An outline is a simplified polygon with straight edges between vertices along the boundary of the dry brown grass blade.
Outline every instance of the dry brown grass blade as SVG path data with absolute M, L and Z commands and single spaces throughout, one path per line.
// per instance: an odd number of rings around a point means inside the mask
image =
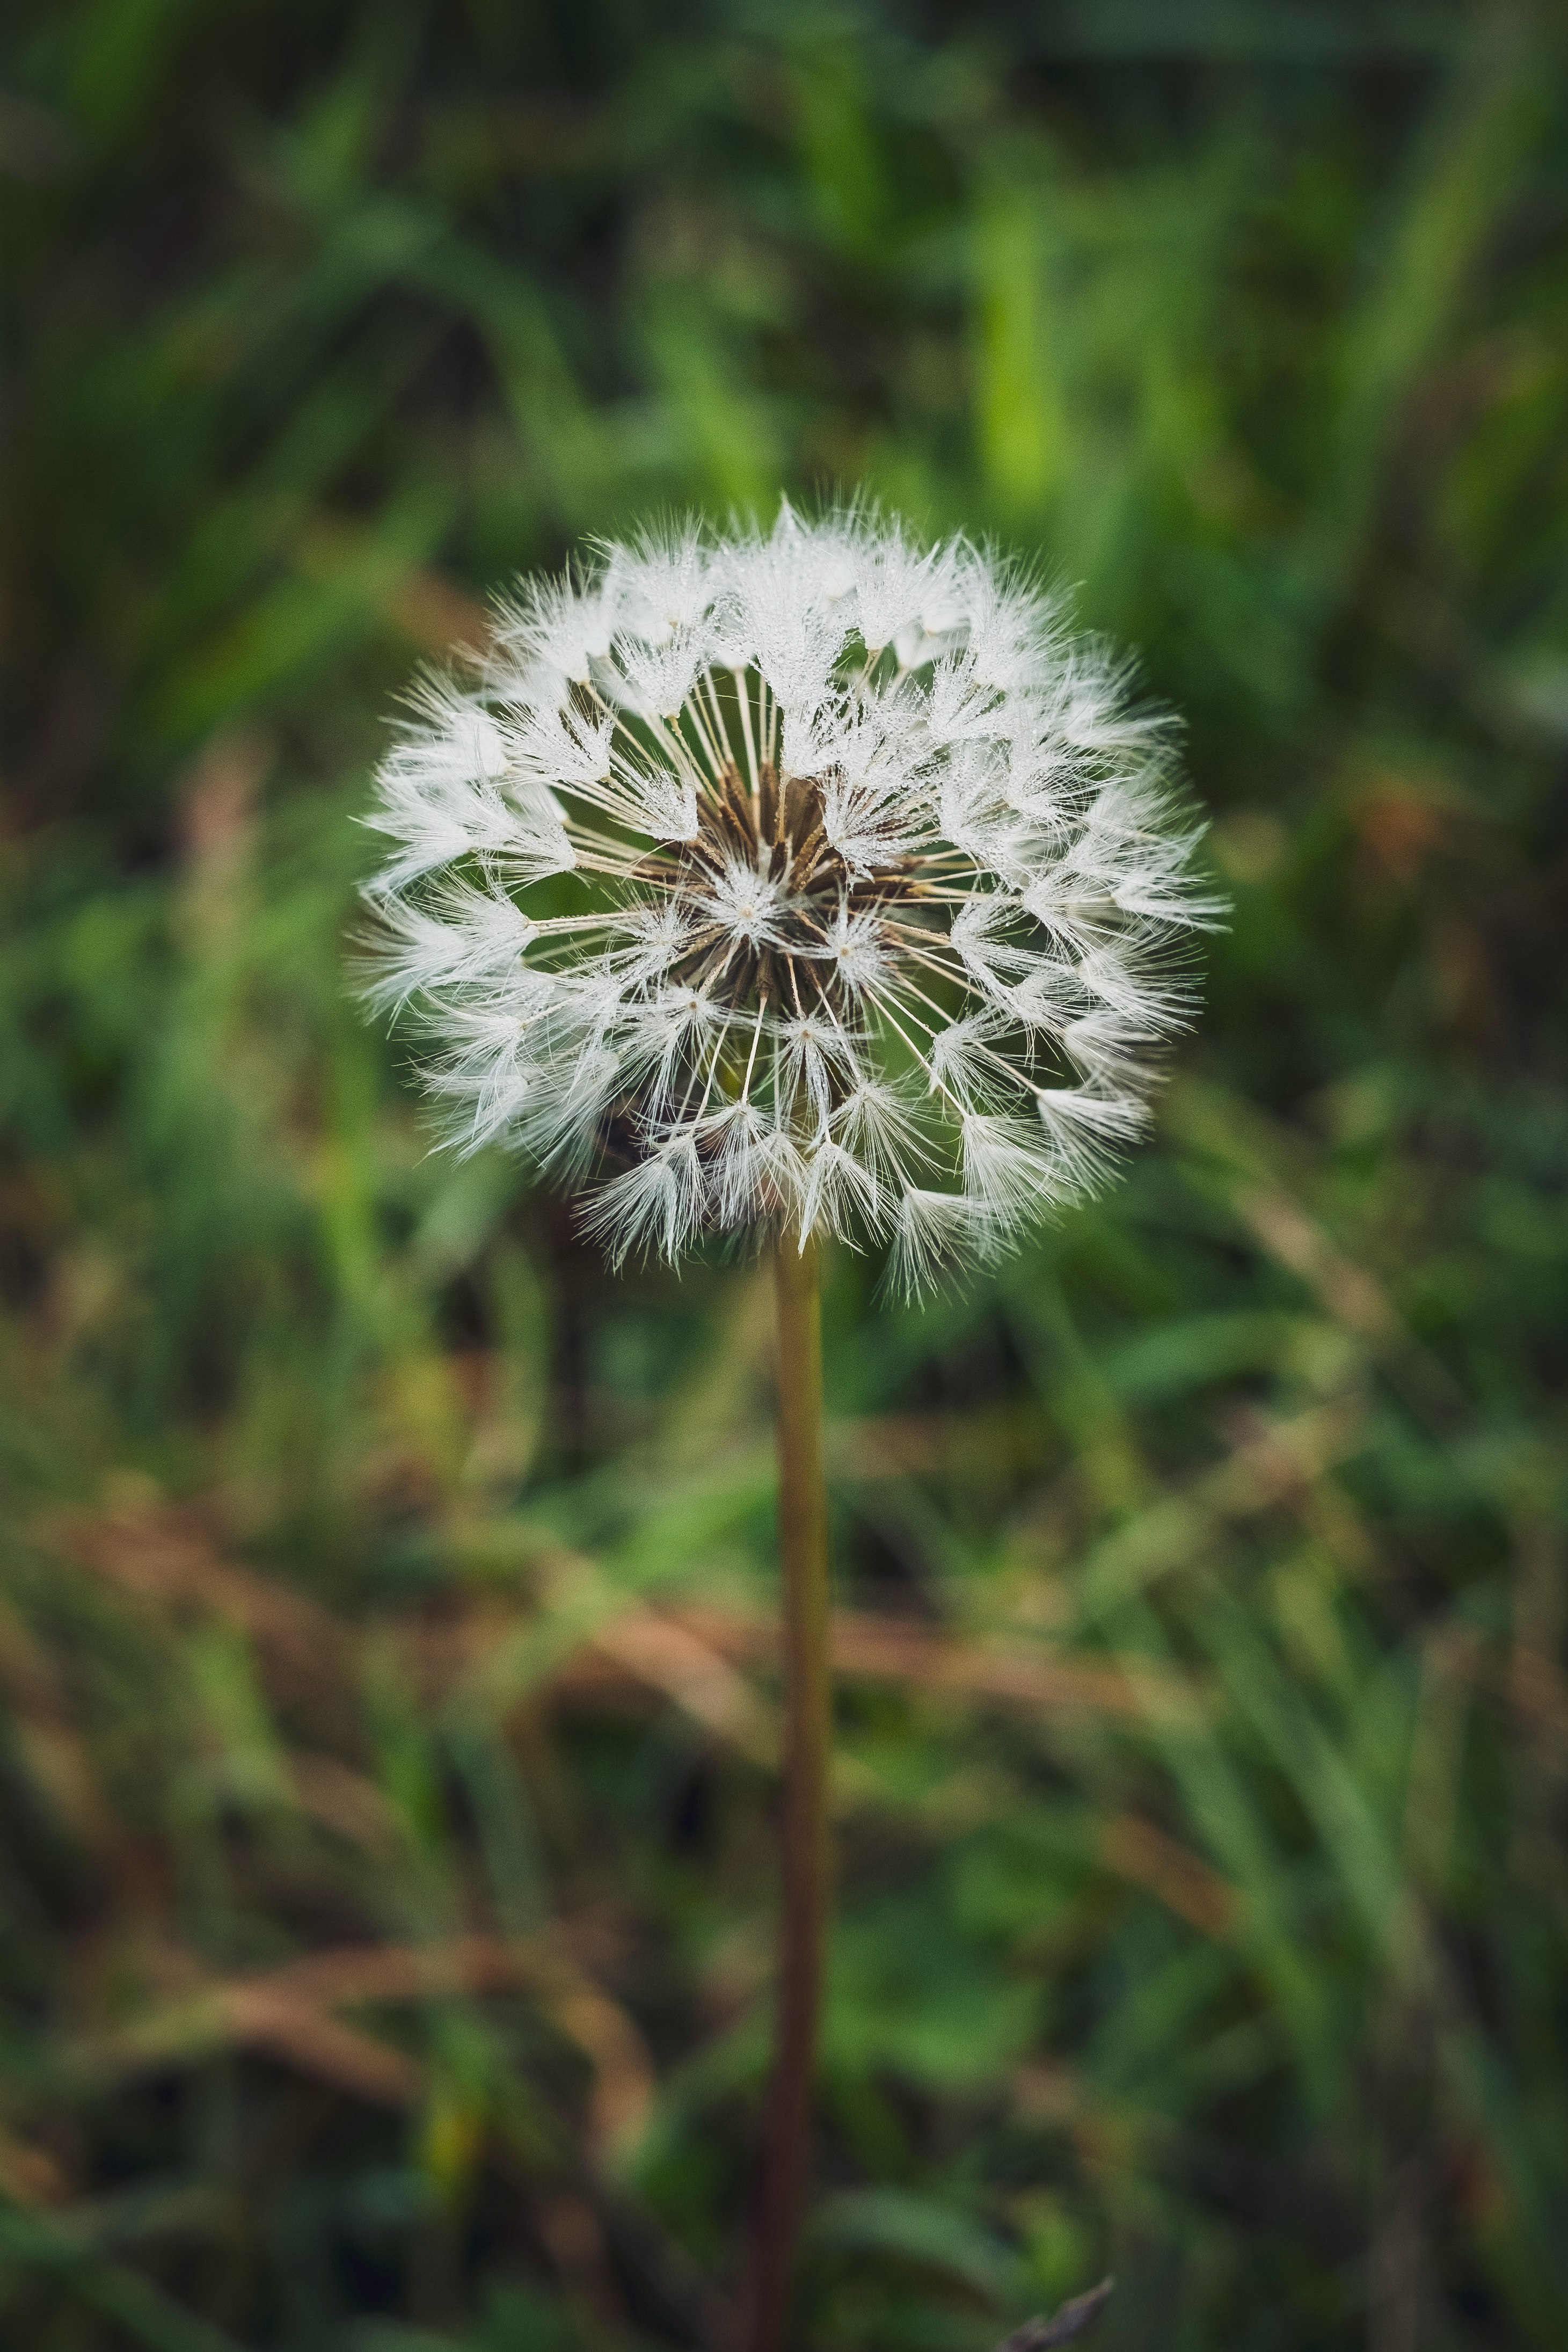
M 177 2060 L 186 2063 L 219 2047 L 264 2049 L 313 2076 L 373 2104 L 405 2105 L 422 2095 L 427 2072 L 416 2058 L 331 2014 L 340 2008 L 403 2004 L 449 1995 L 527 1991 L 558 2031 L 581 2051 L 593 2071 L 590 2136 L 601 2150 L 634 2137 L 650 2111 L 654 2091 L 653 2067 L 642 2035 L 628 2013 L 584 1972 L 556 1938 L 522 1942 L 478 1934 L 433 1945 L 365 1945 L 307 1954 L 267 1972 L 212 1984 L 78 2046 L 71 2054 L 81 2072 L 116 2076 Z
M 375 1781 L 329 1755 L 295 1750 L 290 1753 L 289 1765 L 296 1799 L 302 1811 L 348 1842 L 382 1855 L 396 1850 L 403 1832 L 392 1808 Z
M 594 2083 L 590 2109 L 590 2141 L 595 2151 L 602 2155 L 636 2142 L 651 2113 L 656 2088 L 648 2048 L 627 2011 L 585 1977 L 578 1975 L 536 1988 L 540 2007 L 557 2029 L 580 2049 L 593 2066 Z
M 771 1711 L 716 1644 L 679 1616 L 639 1608 L 615 1617 L 595 1630 L 591 1645 L 600 1657 L 665 1695 L 720 1738 L 766 1765 L 778 1754 L 778 1735 Z
M 1240 1415 L 1237 1421 L 1238 1441 L 1224 1461 L 1200 1475 L 1186 1491 L 1218 1517 L 1245 1517 L 1281 1505 L 1296 1502 L 1323 1476 L 1353 1454 L 1364 1438 L 1365 1413 L 1362 1399 L 1352 1395 L 1286 1418 Z
M 1239 1892 L 1182 1843 L 1132 1814 L 1118 1813 L 1103 1821 L 1099 1852 L 1103 1864 L 1116 1874 L 1154 1893 L 1177 1916 L 1206 1935 L 1221 1939 L 1236 1932 L 1244 1902 Z
M 138 1503 L 105 1512 L 51 1515 L 35 1527 L 35 1541 L 54 1553 L 162 1611 L 204 1611 L 245 1631 L 275 1668 L 303 1686 L 340 1688 L 353 1635 L 333 1614 L 285 1583 L 234 1565 L 221 1556 L 208 1516 L 198 1507 Z
M 55 2156 L 0 2129 L 0 2195 L 17 2205 L 29 2208 L 55 2206 L 66 2200 L 69 2193 L 69 2184 Z
M 1408 1334 L 1384 1289 L 1372 1275 L 1343 1254 L 1301 1206 L 1281 1185 L 1257 1183 L 1238 1185 L 1233 1197 L 1238 1211 L 1267 1252 L 1316 1294 L 1333 1317 L 1376 1349 L 1408 1344 Z
M 545 2015 L 590 2058 L 597 2078 L 592 2108 L 596 2134 L 612 2140 L 635 2130 L 648 2112 L 653 2091 L 653 2065 L 642 2036 L 627 2012 L 584 1972 L 554 1937 L 524 1942 L 476 1935 L 440 1945 L 366 1947 L 308 1955 L 241 1990 L 258 1992 L 317 2009 L 364 2003 L 394 2003 L 459 1992 L 530 1991 Z
M 228 2044 L 267 2052 L 310 2076 L 371 2104 L 402 2107 L 413 2104 L 423 2091 L 427 2074 L 419 2060 L 266 1984 L 231 1986 L 220 1998 Z
M 832 1654 L 835 1672 L 1012 1706 L 1106 1715 L 1126 1719 L 1193 1719 L 1202 1712 L 1201 1693 L 1170 1671 L 1149 1664 L 1051 1654 L 960 1640 L 934 1629 L 866 1612 L 839 1612 L 832 1625 Z M 716 1651 L 738 1660 L 769 1662 L 777 1653 L 777 1633 L 770 1618 L 761 1612 L 693 1604 L 674 1613 Z

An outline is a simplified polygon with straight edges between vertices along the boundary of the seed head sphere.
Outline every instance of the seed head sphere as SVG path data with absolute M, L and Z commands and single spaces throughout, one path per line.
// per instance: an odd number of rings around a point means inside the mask
M 499 1139 L 584 1194 L 583 1221 L 617 1264 L 635 1251 L 676 1259 L 704 1234 L 820 1235 L 887 1244 L 894 1286 L 918 1293 L 947 1267 L 994 1258 L 1051 1208 L 1089 1191 L 1142 1126 L 1161 1047 L 1189 1010 L 1173 941 L 1221 911 L 1188 872 L 1197 831 L 1183 816 L 1167 722 L 1130 704 L 1126 665 L 1067 631 L 1058 604 L 1026 576 L 963 540 L 922 547 L 897 520 L 862 508 L 806 520 L 786 505 L 771 530 L 714 535 L 693 524 L 599 548 L 565 578 L 528 583 L 498 607 L 493 646 L 466 678 L 427 677 L 379 777 L 373 824 L 393 845 L 372 884 L 371 1000 L 412 1013 L 424 1042 L 423 1074 L 462 1148 Z

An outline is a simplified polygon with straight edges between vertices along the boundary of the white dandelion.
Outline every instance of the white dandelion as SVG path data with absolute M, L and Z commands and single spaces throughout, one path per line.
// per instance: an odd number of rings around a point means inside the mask
M 1181 803 L 1168 724 L 1131 703 L 1124 664 L 1066 633 L 1060 607 L 1027 578 L 962 540 L 922 549 L 901 524 L 861 509 L 806 520 L 786 505 L 772 530 L 716 536 L 692 525 L 605 549 L 569 578 L 526 584 L 498 609 L 495 649 L 469 679 L 428 681 L 381 773 L 374 824 L 392 848 L 367 895 L 375 915 L 371 1001 L 411 1014 L 429 1046 L 424 1074 L 459 1146 L 502 1139 L 588 1193 L 583 1216 L 616 1264 L 639 1249 L 674 1258 L 713 1232 L 889 1244 L 893 1282 L 913 1293 L 956 1265 L 996 1257 L 1043 1214 L 1095 1187 L 1141 1126 L 1162 1049 L 1190 1009 L 1172 946 L 1222 911 L 1190 870 L 1196 832 Z
M 494 649 L 469 677 L 427 679 L 381 776 L 373 824 L 392 845 L 374 883 L 371 1003 L 418 1024 L 429 1086 L 459 1147 L 505 1142 L 583 1195 L 582 1222 L 617 1265 L 633 1251 L 675 1259 L 712 1234 L 772 1239 L 777 1302 L 780 1555 L 787 1719 L 779 2032 L 752 2284 L 761 2344 L 786 2304 L 807 2168 L 828 1876 L 829 1595 L 818 1292 L 822 1238 L 885 1246 L 893 1286 L 915 1295 L 962 1264 L 995 1259 L 1052 1208 L 1092 1191 L 1141 1131 L 1162 1054 L 1192 1009 L 1179 943 L 1222 911 L 1197 880 L 1167 723 L 1133 702 L 1125 663 L 1069 635 L 1060 606 L 1023 575 L 961 540 L 923 548 L 903 525 L 861 508 L 807 521 L 785 506 L 773 530 L 714 536 L 694 526 L 607 548 L 567 578 L 527 584 L 498 608 Z

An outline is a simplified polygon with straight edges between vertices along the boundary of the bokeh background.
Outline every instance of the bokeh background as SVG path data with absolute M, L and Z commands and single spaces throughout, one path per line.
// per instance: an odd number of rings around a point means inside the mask
M 862 483 L 929 529 L 990 532 L 1076 590 L 1081 619 L 1139 645 L 1149 690 L 1178 705 L 1234 926 L 1207 953 L 1207 1011 L 1127 1181 L 994 1277 L 917 1314 L 877 1303 L 875 1266 L 841 1258 L 827 1302 L 838 1624 L 841 1885 L 800 2340 L 821 2352 L 986 2352 L 1012 2324 L 1114 2271 L 1103 2352 L 1501 2352 L 1568 2334 L 1568 1686 L 1563 1675 L 1568 1272 L 1563 949 L 1568 898 L 1568 27 L 1559 8 L 1357 0 L 10 0 L 0 41 L 5 362 L 0 1246 L 0 2341 L 28 2352 L 728 2352 L 768 2037 L 776 1738 L 767 1278 L 745 1265 L 611 1278 L 507 1160 L 432 1156 L 401 1055 L 345 998 L 345 938 L 374 842 L 352 821 L 410 668 L 480 630 L 489 585 L 654 510 L 746 510 Z

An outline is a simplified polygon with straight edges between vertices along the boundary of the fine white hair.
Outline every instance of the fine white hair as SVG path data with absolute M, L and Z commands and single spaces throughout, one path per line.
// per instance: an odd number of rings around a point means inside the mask
M 924 547 L 901 522 L 862 506 L 806 519 L 786 504 L 770 531 L 676 526 L 600 549 L 564 578 L 525 583 L 497 607 L 495 645 L 470 677 L 425 680 L 380 773 L 372 825 L 390 838 L 388 862 L 369 887 L 371 1003 L 411 1013 L 426 1045 L 424 1078 L 462 1149 L 500 1139 L 586 1193 L 584 1221 L 617 1264 L 635 1250 L 676 1258 L 708 1233 L 764 1233 L 886 1244 L 894 1286 L 916 1292 L 955 1265 L 996 1257 L 1051 1208 L 1092 1190 L 1143 1123 L 1162 1047 L 1189 1009 L 1172 945 L 1223 911 L 1190 869 L 1197 833 L 1183 805 L 1167 720 L 1132 701 L 1126 662 L 1067 631 L 1060 604 L 1024 574 L 962 539 Z

